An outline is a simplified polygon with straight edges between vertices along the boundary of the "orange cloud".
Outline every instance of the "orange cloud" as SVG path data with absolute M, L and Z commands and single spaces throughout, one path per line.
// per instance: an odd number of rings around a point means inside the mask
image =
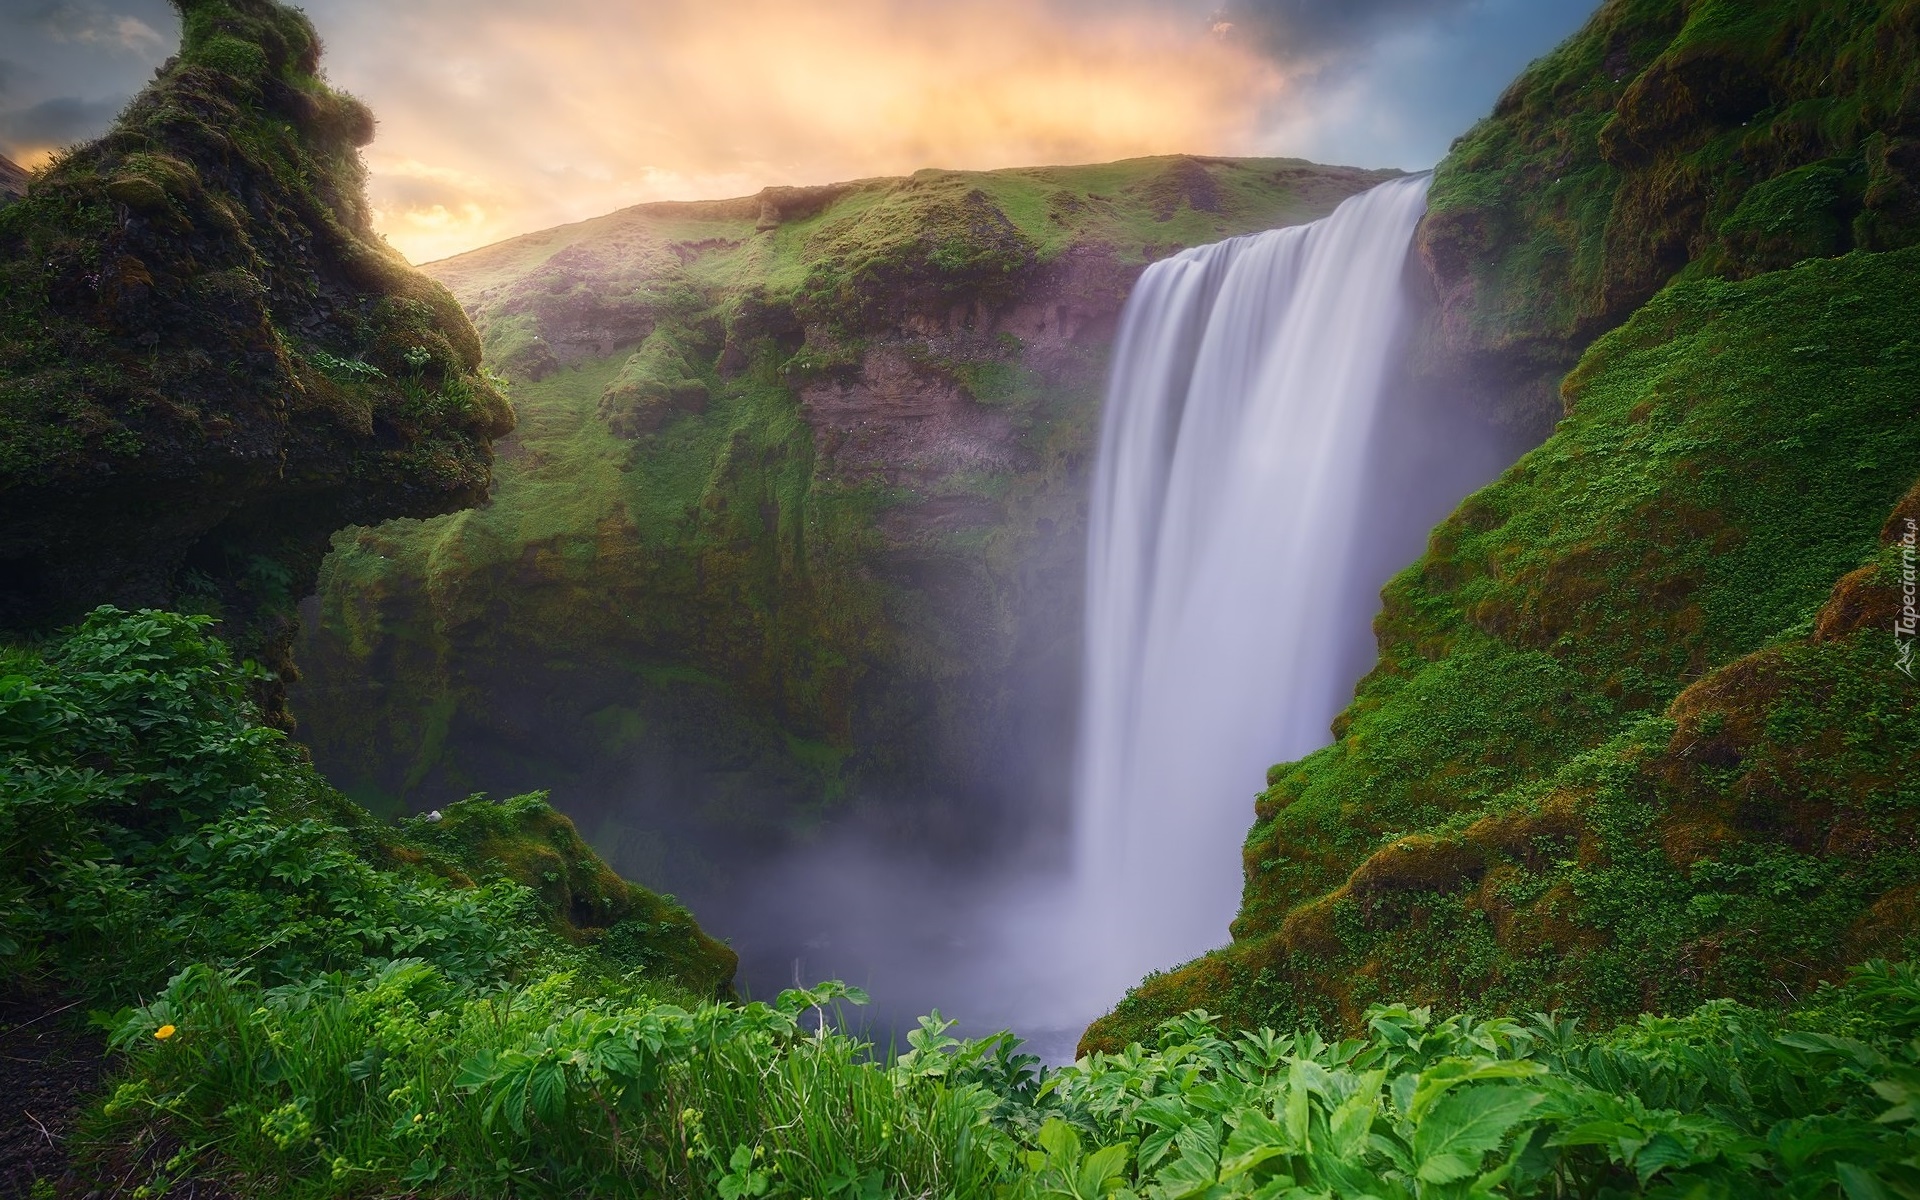
M 1273 61 L 1214 33 L 1207 20 L 1185 20 L 1145 7 L 1103 6 L 1094 20 L 1022 0 L 843 0 L 800 4 L 775 0 L 633 0 L 616 6 L 589 0 L 430 0 L 373 11 L 358 0 L 320 0 L 308 7 L 332 45 L 335 81 L 368 99 L 383 120 L 368 156 L 381 229 L 416 262 L 641 201 L 736 195 L 772 183 L 819 182 L 938 166 L 975 168 L 1101 160 L 1174 151 L 1229 153 L 1255 149 L 1260 116 L 1285 83 Z

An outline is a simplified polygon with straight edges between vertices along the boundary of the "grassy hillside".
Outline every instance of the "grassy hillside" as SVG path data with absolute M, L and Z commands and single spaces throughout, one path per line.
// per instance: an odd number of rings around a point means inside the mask
M 467 304 L 492 358 L 512 375 L 521 429 L 502 447 L 498 485 L 488 506 L 453 517 L 354 531 L 338 538 L 299 657 L 308 675 L 296 703 L 316 757 L 370 804 L 418 808 L 478 788 L 550 787 L 624 866 L 678 888 L 704 882 L 700 846 L 769 844 L 851 802 L 891 808 L 889 820 L 965 844 L 1062 782 L 1035 764 L 1069 741 L 1083 525 L 1081 509 L 1107 349 L 1128 287 L 1147 261 L 1185 245 L 1318 216 L 1382 175 L 1286 161 L 1165 158 L 1099 166 L 917 176 L 767 193 L 737 202 L 650 205 L 506 243 L 431 267 Z M 619 794 L 619 820 L 599 821 L 599 799 Z
M 1087 1036 L 1089 1045 L 1117 1045 L 1164 1016 L 1201 1003 L 1246 1024 L 1313 1016 L 1351 1028 L 1371 998 L 1391 993 L 1451 1007 L 1566 1008 L 1606 1021 L 1723 996 L 1785 1004 L 1871 953 L 1910 953 L 1915 940 L 1917 693 L 1895 662 L 1900 555 L 1920 460 L 1911 414 L 1920 386 L 1920 250 L 1887 248 L 1920 231 L 1898 224 L 1888 183 L 1853 192 L 1845 220 L 1781 211 L 1779 231 L 1831 229 L 1831 240 L 1788 247 L 1742 240 L 1761 198 L 1797 196 L 1805 156 L 1871 155 L 1915 131 L 1911 4 L 1741 6 L 1610 3 L 1579 36 L 1532 69 L 1440 169 L 1424 245 L 1441 260 L 1442 328 L 1517 370 L 1539 367 L 1626 305 L 1633 317 L 1595 342 L 1560 388 L 1566 414 L 1549 440 L 1439 526 L 1423 558 L 1390 584 L 1376 629 L 1382 656 L 1321 753 L 1273 768 L 1245 849 L 1246 891 L 1230 947 L 1145 984 Z M 1533 186 L 1549 145 L 1564 181 L 1559 192 Z M 1752 87 L 1718 92 L 1736 49 Z M 1672 255 L 1646 256 L 1647 222 L 1659 219 Z M 1646 107 L 1659 94 L 1680 114 L 1655 129 Z M 1482 249 L 1447 266 L 1445 247 L 1471 235 Z M 1795 91 L 1831 74 L 1839 90 L 1814 101 Z

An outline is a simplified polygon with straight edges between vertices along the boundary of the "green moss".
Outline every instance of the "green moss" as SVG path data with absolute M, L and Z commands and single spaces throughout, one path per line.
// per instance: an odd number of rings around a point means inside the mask
M 480 795 L 450 805 L 435 819 L 417 819 L 404 823 L 403 844 L 425 851 L 442 871 L 450 869 L 477 882 L 501 880 L 530 889 L 551 928 L 573 943 L 595 947 L 619 964 L 672 980 L 699 996 L 726 994 L 738 961 L 731 950 L 704 934 L 687 911 L 673 901 L 623 880 L 582 840 L 571 821 L 550 807 L 543 792 L 493 802 Z
M 679 413 L 702 413 L 711 399 L 712 385 L 690 365 L 687 350 L 666 330 L 656 329 L 633 355 L 629 357 L 601 397 L 599 414 L 614 435 L 629 438 L 655 432 Z M 698 361 L 698 347 L 690 347 L 694 352 Z

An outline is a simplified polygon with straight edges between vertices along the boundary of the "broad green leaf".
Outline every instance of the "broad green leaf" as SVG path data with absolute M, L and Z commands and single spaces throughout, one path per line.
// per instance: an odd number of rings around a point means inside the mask
M 1076 1191 L 1079 1196 L 1091 1200 L 1118 1187 L 1129 1156 L 1128 1146 L 1122 1144 L 1102 1148 L 1088 1157 L 1076 1176 Z
M 1643 1186 L 1660 1172 L 1669 1168 L 1690 1166 L 1699 1161 L 1699 1157 L 1677 1140 L 1665 1133 L 1655 1135 L 1634 1157 L 1633 1166 Z
M 1811 1032 L 1797 1031 L 1780 1035 L 1775 1039 L 1778 1044 L 1811 1053 L 1832 1055 L 1847 1058 L 1862 1069 L 1873 1070 L 1882 1067 L 1888 1062 L 1885 1056 L 1865 1043 L 1849 1038 Z
M 1043 1124 L 1037 1135 L 1037 1140 L 1053 1165 L 1064 1171 L 1069 1170 L 1082 1154 L 1079 1134 L 1071 1125 L 1057 1117 L 1051 1117 Z
M 1173 1149 L 1177 1128 L 1162 1128 L 1151 1134 L 1142 1141 L 1139 1153 L 1140 1168 L 1144 1172 L 1152 1170 Z
M 1309 1131 L 1310 1125 L 1311 1099 L 1303 1072 L 1304 1063 L 1297 1059 L 1290 1065 L 1288 1089 L 1283 1115 L 1284 1126 L 1291 1146 L 1304 1150 L 1310 1146 Z
M 567 1105 L 565 1068 L 557 1062 L 547 1062 L 534 1069 L 530 1083 L 529 1095 L 535 1115 L 544 1121 L 557 1122 L 564 1117 Z
M 1384 1072 L 1376 1072 L 1364 1078 L 1359 1089 L 1339 1105 L 1329 1116 L 1329 1128 L 1333 1152 L 1348 1158 L 1357 1159 L 1363 1156 L 1376 1111 Z
M 1836 1164 L 1836 1171 L 1842 1191 L 1849 1200 L 1894 1200 L 1887 1189 L 1872 1172 L 1851 1163 Z
M 1441 1097 L 1460 1084 L 1535 1077 L 1548 1072 L 1544 1064 L 1522 1060 L 1466 1059 L 1450 1059 L 1422 1072 L 1411 1103 L 1406 1110 L 1411 1119 L 1421 1122 L 1430 1107 L 1437 1103 Z
M 1418 1178 L 1431 1183 L 1448 1183 L 1477 1174 L 1484 1155 L 1499 1146 L 1509 1131 L 1542 1103 L 1545 1097 L 1539 1093 L 1506 1086 L 1482 1087 L 1451 1093 L 1432 1108 L 1416 1128 L 1413 1145 Z
M 1215 1185 L 1217 1178 L 1215 1160 L 1200 1154 L 1185 1153 L 1162 1170 L 1155 1179 L 1159 1195 L 1165 1200 L 1186 1200 L 1190 1197 L 1203 1196 Z
M 1246 1110 L 1232 1117 L 1235 1124 L 1222 1153 L 1220 1169 L 1221 1179 L 1231 1178 L 1253 1169 L 1273 1158 L 1293 1153 L 1293 1145 L 1284 1128 L 1258 1110 Z
M 1630 1159 L 1649 1138 L 1649 1132 L 1630 1123 L 1614 1120 L 1588 1121 L 1556 1133 L 1551 1140 L 1552 1145 L 1569 1147 L 1588 1146 L 1603 1146 L 1612 1148 L 1620 1160 Z

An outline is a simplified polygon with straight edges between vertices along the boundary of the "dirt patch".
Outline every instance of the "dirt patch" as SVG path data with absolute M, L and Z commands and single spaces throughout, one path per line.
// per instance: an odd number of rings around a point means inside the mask
M 859 376 L 811 383 L 801 392 L 802 410 L 815 432 L 816 447 L 834 475 L 851 483 L 879 478 L 892 486 L 925 486 L 961 471 L 997 472 L 1016 468 L 1018 451 L 1015 431 L 1006 415 L 974 402 L 957 384 L 917 365 L 903 352 L 888 345 L 872 350 L 862 361 Z
M 76 1117 L 103 1083 L 107 1063 L 103 1038 L 85 1028 L 75 1014 L 82 1010 L 63 1001 L 8 992 L 0 993 L 0 1196 L 86 1195 L 90 1190 L 76 1174 L 69 1145 Z

